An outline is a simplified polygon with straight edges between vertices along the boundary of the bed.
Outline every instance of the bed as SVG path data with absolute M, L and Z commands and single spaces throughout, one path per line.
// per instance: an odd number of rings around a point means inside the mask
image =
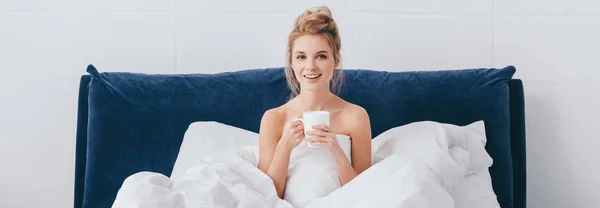
M 284 104 L 290 95 L 282 68 L 249 69 L 215 74 L 150 74 L 123 72 L 101 72 L 92 65 L 88 65 L 86 74 L 81 77 L 79 88 L 75 166 L 74 207 L 110 207 L 124 179 L 139 171 L 153 171 L 169 176 L 173 168 L 184 134 L 191 123 L 198 121 L 214 121 L 258 133 L 261 116 L 266 110 Z M 370 116 L 373 138 L 390 128 L 419 121 L 432 121 L 463 125 L 482 120 L 486 123 L 485 132 L 488 140 L 485 148 L 495 162 L 489 169 L 495 194 L 502 208 L 526 208 L 525 119 L 523 85 L 521 80 L 513 78 L 515 67 L 508 66 L 503 68 L 490 68 L 392 72 L 364 69 L 348 69 L 344 71 L 344 81 L 339 96 L 366 109 Z

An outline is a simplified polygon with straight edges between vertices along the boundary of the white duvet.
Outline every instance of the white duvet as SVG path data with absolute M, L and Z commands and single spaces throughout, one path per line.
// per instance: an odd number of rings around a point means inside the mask
M 115 199 L 113 208 L 181 208 L 204 207 L 402 207 L 406 208 L 419 207 L 453 208 L 455 204 L 451 194 L 453 188 L 474 166 L 478 158 L 473 158 L 473 145 L 467 141 L 468 135 L 464 130 L 458 127 L 432 122 L 418 122 L 390 129 L 372 140 L 373 166 L 342 187 L 336 186 L 340 182 L 334 177 L 313 177 L 315 172 L 309 170 L 326 170 L 336 166 L 333 162 L 327 164 L 330 158 L 322 158 L 317 165 L 302 169 L 290 167 L 288 175 L 295 178 L 288 178 L 286 190 L 286 200 L 278 198 L 274 185 L 270 178 L 257 168 L 257 147 L 253 145 L 242 148 L 233 154 L 210 155 L 199 160 L 180 177 L 170 178 L 158 173 L 142 172 L 132 175 L 125 180 Z M 311 160 L 319 160 L 315 157 L 297 157 L 291 163 L 310 164 Z M 318 190 L 329 190 L 334 186 L 333 192 L 322 194 Z M 335 168 L 325 174 L 337 175 Z M 303 182 L 289 183 L 294 180 Z

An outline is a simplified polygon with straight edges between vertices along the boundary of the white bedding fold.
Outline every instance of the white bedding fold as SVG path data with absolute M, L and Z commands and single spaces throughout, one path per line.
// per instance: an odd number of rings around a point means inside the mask
M 347 184 L 325 196 L 312 199 L 305 207 L 430 207 L 451 208 L 455 206 L 451 194 L 451 188 L 459 182 L 465 174 L 469 166 L 470 154 L 466 149 L 465 137 L 448 134 L 440 124 L 432 122 L 419 122 L 388 130 L 373 140 L 373 157 L 374 165 Z M 176 208 L 203 207 L 293 207 L 292 204 L 278 198 L 273 184 L 270 178 L 256 167 L 256 147 L 245 148 L 236 155 L 226 156 L 213 156 L 205 157 L 188 170 L 182 179 L 173 180 L 161 174 L 148 172 L 138 173 L 126 178 L 112 207 Z
M 222 156 L 205 157 L 189 170 L 183 178 L 178 180 L 173 180 L 159 173 L 145 172 L 136 173 L 125 180 L 112 207 L 145 208 L 184 208 L 207 207 L 292 207 L 289 203 L 280 199 L 277 195 L 271 179 L 248 161 L 236 156 L 226 157 Z

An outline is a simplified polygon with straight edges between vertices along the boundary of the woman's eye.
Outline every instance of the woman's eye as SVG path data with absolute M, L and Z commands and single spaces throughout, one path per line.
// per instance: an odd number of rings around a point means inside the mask
M 321 59 L 325 59 L 328 58 L 324 55 L 319 55 L 318 59 L 319 58 Z
M 307 58 L 303 55 L 299 55 L 301 56 L 297 56 L 297 59 L 303 59 Z

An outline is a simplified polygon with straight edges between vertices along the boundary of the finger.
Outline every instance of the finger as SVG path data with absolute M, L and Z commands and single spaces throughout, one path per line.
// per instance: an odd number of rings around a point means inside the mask
M 331 141 L 327 138 L 323 137 L 313 137 L 305 139 L 309 142 L 327 142 Z
M 311 136 L 326 137 L 332 138 L 335 137 L 335 134 L 330 132 L 326 132 L 319 130 L 310 130 L 312 131 L 307 131 L 306 134 Z
M 311 138 L 306 138 L 306 141 L 309 142 L 319 142 L 320 140 L 320 138 L 318 137 L 309 137 Z
M 298 126 L 297 126 L 291 125 L 293 126 L 290 126 L 289 130 L 290 128 L 290 130 L 295 132 L 296 131 L 299 129 Z
M 321 133 L 321 131 L 313 130 L 308 130 L 310 131 L 306 131 L 306 134 L 310 136 L 322 136 Z
M 330 127 L 326 125 L 315 125 L 314 124 L 313 129 L 319 130 L 325 132 L 329 132 L 333 133 Z
M 312 126 L 313 129 L 327 131 L 328 127 L 326 125 L 322 124 L 317 124 Z
M 302 124 L 299 120 L 295 120 L 290 123 L 290 127 L 293 128 L 301 125 Z
M 314 146 L 319 146 L 323 147 L 328 148 L 332 147 L 333 145 L 328 138 L 322 138 L 324 139 L 319 141 L 313 142 L 310 143 Z
M 329 134 L 328 133 L 321 130 L 311 130 L 306 132 L 308 133 L 306 134 L 313 136 L 325 137 Z
M 291 128 L 295 131 L 303 131 L 304 130 L 302 125 L 301 125 Z
M 290 129 L 292 135 L 293 134 L 294 135 L 300 132 L 301 130 L 302 129 L 292 128 L 294 129 Z

